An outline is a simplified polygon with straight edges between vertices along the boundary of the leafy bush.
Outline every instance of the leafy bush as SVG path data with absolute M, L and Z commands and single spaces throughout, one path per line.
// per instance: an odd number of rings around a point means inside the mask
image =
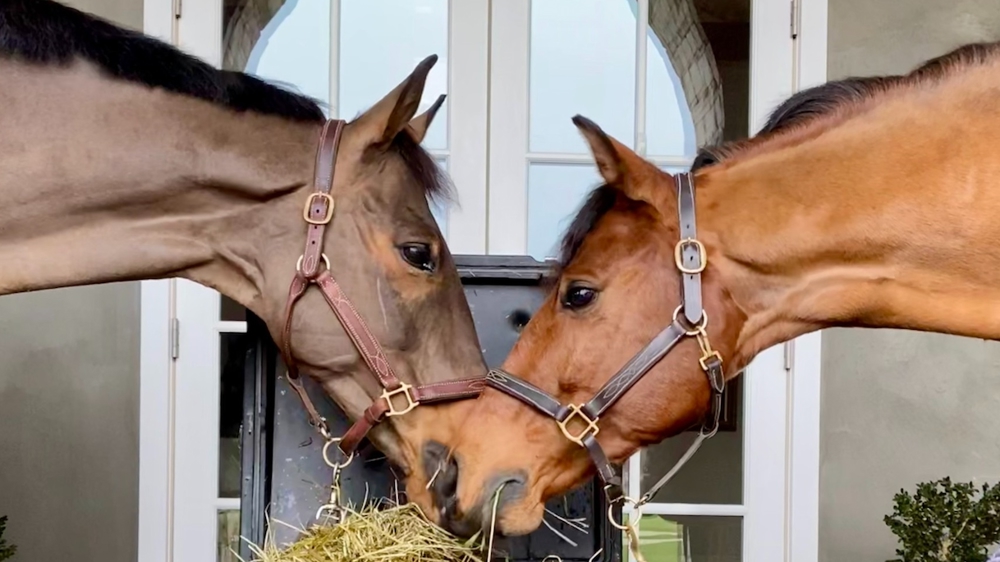
M 6 560 L 13 557 L 16 551 L 16 546 L 7 543 L 3 536 L 5 530 L 8 517 L 4 516 L 0 518 L 0 561 Z
M 1000 482 L 992 487 L 984 483 L 980 489 L 972 483 L 954 483 L 947 477 L 937 481 L 918 484 L 915 496 L 903 490 L 894 496 L 895 511 L 884 518 L 884 522 L 898 538 L 901 547 L 895 551 L 899 558 L 888 562 L 987 562 L 989 547 L 1000 542 Z

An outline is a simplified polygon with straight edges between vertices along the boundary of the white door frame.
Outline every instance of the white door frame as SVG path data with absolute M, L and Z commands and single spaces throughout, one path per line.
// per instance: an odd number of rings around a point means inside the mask
M 140 322 L 139 499 L 138 520 L 138 547 L 137 560 L 144 562 L 172 562 L 172 509 L 173 459 L 174 365 L 171 356 L 171 319 L 173 315 L 173 294 L 176 280 L 141 281 Z M 143 32 L 173 44 L 175 35 L 172 0 L 143 0 Z
M 756 453 L 746 461 L 747 483 L 764 473 L 772 484 L 763 487 L 769 491 L 775 488 L 783 491 L 781 507 L 761 513 L 754 510 L 762 502 L 774 504 L 751 489 L 745 491 L 745 537 L 764 536 L 780 526 L 785 544 L 756 544 L 746 537 L 747 560 L 817 561 L 818 557 L 818 530 L 821 334 L 816 332 L 763 352 L 754 362 L 745 387 L 749 398 L 766 392 L 769 402 L 785 406 L 755 413 L 747 422 L 761 438 L 745 449 Z M 141 291 L 140 455 L 139 560 L 146 562 L 174 562 L 174 477 L 177 448 L 174 442 L 177 380 L 176 366 L 171 353 L 178 286 L 179 280 L 142 281 Z M 775 0 L 753 0 L 752 53 L 781 52 L 767 64 L 789 68 L 789 75 L 762 81 L 751 78 L 758 106 L 751 106 L 756 131 L 765 113 L 790 93 L 826 81 L 827 27 L 827 0 L 795 0 L 798 37 L 790 51 L 782 44 L 788 37 L 761 33 L 762 17 L 789 23 L 788 3 Z M 485 144 L 450 143 L 449 172 L 458 188 L 461 207 L 449 211 L 449 243 L 455 253 L 485 253 L 489 234 L 501 225 L 487 219 L 488 209 L 519 202 L 494 198 L 486 189 L 487 152 Z M 183 37 L 200 37 L 196 45 L 183 40 L 181 46 L 218 65 L 217 57 L 201 50 L 211 42 L 215 49 L 221 49 L 221 9 L 206 17 L 174 18 L 175 0 L 144 0 L 144 32 L 175 44 Z M 449 56 L 453 66 L 487 68 L 490 55 L 480 38 L 488 35 L 491 13 L 489 0 L 451 1 L 452 20 L 464 23 L 450 26 Z M 486 138 L 488 128 L 487 109 L 479 100 L 485 99 L 490 82 L 487 73 L 457 75 L 449 73 L 449 107 L 452 114 L 469 115 L 469 119 L 449 119 L 449 138 Z M 507 236 L 492 238 L 490 253 L 522 249 L 525 241 Z M 494 111 L 499 100 L 509 99 L 513 75 L 504 91 L 490 91 Z M 490 153 L 490 170 L 499 171 L 493 160 L 503 155 Z M 332 72 L 331 91 L 336 92 L 336 72 Z M 215 292 L 201 287 L 183 287 L 187 290 Z M 218 348 L 217 333 L 209 343 Z M 337 43 L 335 33 L 331 40 L 331 52 Z M 686 506 L 672 506 L 683 512 Z M 212 369 L 218 370 L 217 356 Z
M 822 332 L 815 332 L 795 339 L 786 346 L 791 375 L 788 380 L 790 405 L 789 438 L 789 472 L 786 478 L 787 518 L 786 561 L 817 562 L 819 549 L 819 521 L 821 407 Z M 795 0 L 792 24 L 796 31 L 793 90 L 798 91 L 827 82 L 828 24 L 828 0 Z

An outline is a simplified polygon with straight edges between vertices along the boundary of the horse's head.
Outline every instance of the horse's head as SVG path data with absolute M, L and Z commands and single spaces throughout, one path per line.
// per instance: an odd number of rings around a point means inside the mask
M 589 144 L 605 184 L 594 191 L 574 221 L 563 242 L 563 257 L 555 288 L 525 328 L 502 368 L 539 388 L 564 406 L 588 402 L 609 379 L 676 318 L 681 292 L 681 277 L 675 264 L 675 246 L 679 239 L 677 192 L 673 177 L 646 161 L 584 118 L 573 119 Z M 541 524 L 545 501 L 582 483 L 594 473 L 594 464 L 586 449 L 571 441 L 552 418 L 491 387 L 474 403 L 475 411 L 468 418 L 456 421 L 452 434 L 450 463 L 434 484 L 437 512 L 443 525 L 466 535 L 489 525 L 494 493 L 503 485 L 499 500 L 498 529 L 507 534 L 524 534 Z M 711 392 L 709 381 L 698 360 L 703 356 L 695 337 L 684 338 L 597 421 L 597 441 L 612 460 L 622 462 L 639 447 L 680 432 L 696 423 L 709 407 Z M 745 318 L 722 287 L 712 269 L 712 242 L 702 237 L 708 252 L 708 269 L 702 273 L 702 305 L 708 316 L 707 332 L 717 351 L 728 358 Z M 588 434 L 582 415 L 568 419 L 568 434 Z
M 400 381 L 414 386 L 483 376 L 486 370 L 456 267 L 429 207 L 428 197 L 447 196 L 446 180 L 430 155 L 419 146 L 443 100 L 443 95 L 424 114 L 416 116 L 427 74 L 437 58 L 430 57 L 380 102 L 343 127 L 336 153 L 335 172 L 329 199 L 315 195 L 315 186 L 309 184 L 289 197 L 279 225 L 259 225 L 275 231 L 263 265 L 265 291 L 257 308 L 278 344 L 285 346 L 297 368 L 315 377 L 353 419 L 363 419 L 365 409 L 379 400 L 385 389 L 368 365 L 386 363 Z M 324 298 L 324 286 L 309 285 L 294 306 L 285 334 L 289 288 L 298 270 L 311 267 L 321 273 L 328 269 L 346 301 L 332 298 L 361 318 L 384 351 L 386 357 L 363 357 L 350 338 L 366 328 L 339 321 Z M 424 407 L 418 407 L 402 415 L 387 418 L 370 435 L 393 462 L 407 471 L 420 468 L 415 457 L 433 428 L 421 423 Z M 309 220 L 325 222 L 321 254 L 310 262 L 308 245 L 313 243 Z M 396 410 L 404 410 L 414 395 L 393 394 Z M 317 203 L 323 204 L 315 217 L 309 214 Z

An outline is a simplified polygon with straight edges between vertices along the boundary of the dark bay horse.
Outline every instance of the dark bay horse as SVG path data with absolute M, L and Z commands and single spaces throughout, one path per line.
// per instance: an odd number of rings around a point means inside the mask
M 414 385 L 482 377 L 486 372 L 470 313 L 453 260 L 429 209 L 427 196 L 447 196 L 447 181 L 420 143 L 443 99 L 422 115 L 416 115 L 427 74 L 437 58 L 428 57 L 390 93 L 350 123 L 329 124 L 317 103 L 242 73 L 218 70 L 166 44 L 48 0 L 8 0 L 0 3 L 0 294 L 118 281 L 182 277 L 226 294 L 263 319 L 292 362 L 317 379 L 349 416 L 358 421 L 384 390 L 367 365 L 391 369 L 402 382 Z M 421 423 L 424 407 L 380 425 L 370 437 L 403 470 L 420 470 L 417 454 L 433 429 Z M 342 297 L 338 314 L 350 307 L 372 332 L 365 349 L 381 344 L 382 357 L 362 357 L 323 296 L 310 282 L 335 284 Z M 286 323 L 286 304 L 294 280 L 303 282 L 305 291 Z M 317 151 L 338 126 L 339 142 Z M 328 194 L 316 191 L 333 175 Z M 330 174 L 320 173 L 328 157 Z
M 960 48 L 905 75 L 845 80 L 800 92 L 779 107 L 762 133 L 752 139 L 703 151 L 692 173 L 671 176 L 632 152 L 585 118 L 573 119 L 591 149 L 604 184 L 595 189 L 567 232 L 555 286 L 478 402 L 449 406 L 455 425 L 451 440 L 428 450 L 443 467 L 434 484 L 437 514 L 445 526 L 464 534 L 488 525 L 495 492 L 500 488 L 498 528 L 509 535 L 528 533 L 541 523 L 545 501 L 582 483 L 596 472 L 615 490 L 615 467 L 639 450 L 706 420 L 726 379 L 736 376 L 762 350 L 815 330 L 837 326 L 912 329 L 1000 340 L 1000 45 L 978 44 Z

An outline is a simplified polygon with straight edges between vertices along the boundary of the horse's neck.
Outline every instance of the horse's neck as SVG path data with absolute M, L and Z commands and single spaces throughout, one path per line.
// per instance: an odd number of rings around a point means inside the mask
M 108 79 L 82 63 L 66 69 L 39 68 L 0 60 L 0 245 L 0 294 L 56 287 L 182 275 L 223 291 L 246 303 L 256 297 L 260 245 L 252 230 L 291 202 L 263 205 L 297 190 L 309 181 L 315 128 L 247 115 L 238 117 L 206 103 Z M 295 208 L 281 210 L 294 219 Z
M 738 342 L 737 362 L 749 359 L 760 350 L 813 330 L 834 326 L 894 327 L 1000 339 L 1000 155 L 1000 113 L 977 114 L 983 103 L 1000 104 L 994 93 L 990 100 L 940 99 L 926 107 L 907 107 L 908 103 L 893 103 L 793 147 L 748 157 L 699 175 L 699 222 L 707 241 L 719 254 L 712 257 L 725 285 L 749 317 Z

